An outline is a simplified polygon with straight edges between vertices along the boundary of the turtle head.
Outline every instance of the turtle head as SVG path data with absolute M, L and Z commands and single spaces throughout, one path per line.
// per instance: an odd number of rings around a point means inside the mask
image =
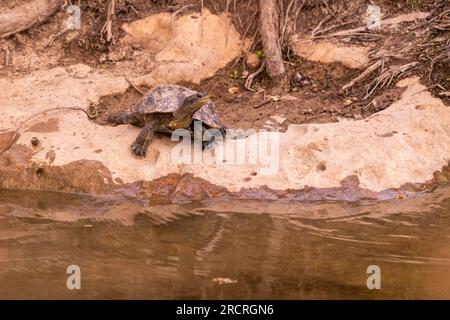
M 179 109 L 183 110 L 183 113 L 190 114 L 192 115 L 194 113 L 210 101 L 210 100 L 209 96 L 207 92 L 198 92 L 194 94 L 186 97 L 183 102 L 182 107 Z

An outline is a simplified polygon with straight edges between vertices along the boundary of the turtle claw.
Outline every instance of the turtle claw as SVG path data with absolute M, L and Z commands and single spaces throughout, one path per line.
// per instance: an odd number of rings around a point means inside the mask
M 131 147 L 132 151 L 133 154 L 139 157 L 145 157 L 146 154 L 146 150 L 145 146 L 142 145 L 137 143 L 133 143 Z

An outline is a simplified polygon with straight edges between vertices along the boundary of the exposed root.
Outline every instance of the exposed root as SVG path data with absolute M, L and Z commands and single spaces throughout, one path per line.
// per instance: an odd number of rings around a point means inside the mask
M 338 31 L 330 34 L 324 34 L 328 31 L 353 23 L 353 19 L 352 21 L 344 22 L 337 24 L 323 30 L 320 29 L 323 23 L 319 23 L 318 27 L 314 30 L 312 35 L 314 39 L 319 39 L 341 37 L 361 37 L 363 36 L 369 39 L 383 38 L 384 36 L 380 34 L 374 33 L 369 32 L 366 26 L 363 26 L 355 28 Z M 410 22 L 414 21 L 416 17 L 412 14 L 407 14 L 393 18 L 384 20 L 381 21 L 382 26 L 396 25 L 402 22 Z M 343 21 L 344 18 L 337 19 Z M 318 36 L 318 34 L 322 34 L 323 35 Z
M 440 54 L 431 60 L 430 70 L 428 76 L 430 83 L 432 80 L 432 75 L 434 68 L 435 64 L 439 62 L 445 62 L 449 60 L 450 60 L 450 57 L 447 52 L 445 52 Z
M 245 82 L 245 85 L 244 85 L 246 89 L 253 92 L 254 90 L 251 88 L 254 78 L 258 75 L 264 71 L 265 67 L 265 62 L 264 60 L 260 67 L 257 71 L 249 75 Z
M 325 18 L 320 21 L 316 28 L 312 31 L 311 36 L 314 37 L 315 37 L 315 36 L 319 31 L 321 29 L 322 25 L 328 21 L 333 17 L 330 16 L 326 16 Z
M 293 33 L 295 34 L 297 30 L 297 22 L 299 14 L 303 8 L 305 4 L 305 0 L 303 0 L 301 4 L 302 5 L 299 5 L 295 12 L 294 18 L 292 24 L 293 22 Z
M 112 30 L 112 24 L 115 13 L 115 0 L 110 0 L 109 5 L 108 3 L 107 17 L 106 21 L 102 28 L 100 32 L 102 40 L 103 39 L 105 39 L 105 34 L 106 36 L 106 42 L 109 43 L 115 44 L 115 41 L 114 36 Z
M 135 13 L 138 18 L 140 17 L 140 13 L 139 12 L 129 1 L 125 1 L 125 2 L 127 6 L 128 7 Z
M 64 28 L 58 32 L 52 35 L 51 36 L 47 44 L 46 43 L 46 47 L 48 47 L 52 46 L 55 40 L 62 35 L 66 33 L 66 32 L 70 30 L 66 27 Z
M 175 20 L 177 15 L 181 12 L 191 7 L 192 7 L 196 6 L 194 5 L 190 4 L 192 5 L 187 5 L 180 8 L 173 13 L 171 19 L 171 23 L 172 33 L 176 32 L 175 31 Z
M 374 93 L 377 88 L 388 88 L 395 78 L 414 67 L 418 65 L 418 62 L 412 62 L 407 64 L 399 66 L 392 66 L 385 70 L 382 69 L 381 74 L 374 79 L 368 86 L 367 88 L 365 97 L 363 98 L 364 100 L 370 97 Z
M 358 82 L 363 80 L 370 76 L 373 72 L 375 72 L 378 68 L 383 66 L 384 62 L 383 60 L 379 60 L 368 67 L 367 67 L 365 71 L 358 76 L 342 87 L 343 92 L 344 91 L 352 87 Z
M 291 0 L 286 10 L 286 14 L 285 14 L 283 27 L 280 34 L 280 42 L 283 43 L 284 41 L 285 36 L 288 23 L 289 19 L 289 16 L 292 6 L 296 0 Z

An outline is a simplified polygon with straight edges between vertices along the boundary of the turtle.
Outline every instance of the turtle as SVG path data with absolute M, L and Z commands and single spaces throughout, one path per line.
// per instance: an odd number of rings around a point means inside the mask
M 205 129 L 217 129 L 225 135 L 226 129 L 221 122 L 214 103 L 211 101 L 207 92 L 199 92 L 180 85 L 159 85 L 149 91 L 132 107 L 131 111 L 111 113 L 108 117 L 108 122 L 113 125 L 130 124 L 143 128 L 131 147 L 132 153 L 139 157 L 145 157 L 148 146 L 155 132 L 172 133 L 178 129 L 185 129 L 194 134 L 193 125 L 193 121 L 197 120 L 202 122 L 202 136 L 201 140 L 204 148 L 210 146 L 214 141 L 215 135 L 203 142 L 204 137 L 203 133 Z M 194 136 L 198 140 L 200 137 Z

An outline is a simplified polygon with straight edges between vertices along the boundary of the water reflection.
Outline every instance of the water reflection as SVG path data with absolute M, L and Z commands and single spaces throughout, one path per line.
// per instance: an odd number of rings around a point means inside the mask
M 399 298 L 450 298 L 450 189 L 444 189 L 414 199 L 390 201 L 379 203 L 309 203 L 301 204 L 248 201 L 197 203 L 186 205 L 168 205 L 144 206 L 139 200 L 42 193 L 0 191 L 0 298 L 95 298 L 244 299 Z M 382 289 L 374 292 L 366 288 L 366 267 L 372 264 L 380 265 L 382 272 Z M 82 289 L 70 291 L 66 287 L 66 267 L 75 263 L 81 267 Z M 215 278 L 226 278 L 237 282 L 228 284 L 219 284 Z

